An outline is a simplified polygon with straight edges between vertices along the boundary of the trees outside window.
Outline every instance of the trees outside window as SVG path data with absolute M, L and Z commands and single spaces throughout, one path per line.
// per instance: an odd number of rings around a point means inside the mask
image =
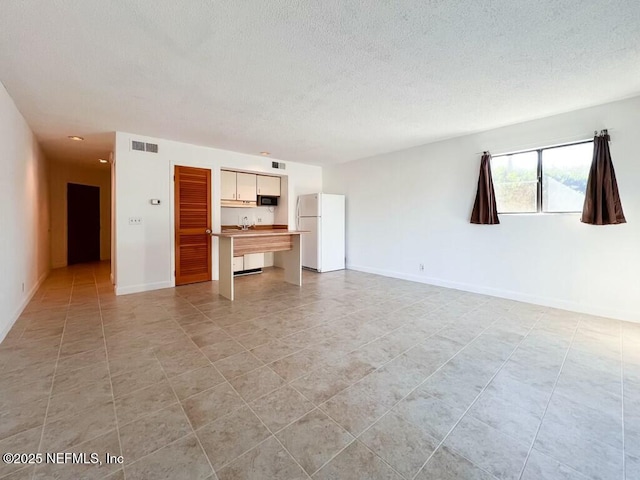
M 544 148 L 511 154 L 494 156 L 491 163 L 498 213 L 547 213 L 580 212 L 583 206 L 586 188 L 593 152 L 593 140 L 584 142 Z

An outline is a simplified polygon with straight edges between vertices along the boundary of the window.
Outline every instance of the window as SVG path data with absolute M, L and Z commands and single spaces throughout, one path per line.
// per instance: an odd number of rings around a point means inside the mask
M 510 155 L 496 156 L 491 159 L 491 166 L 498 211 L 500 213 L 532 213 L 537 212 L 538 178 L 538 155 L 535 151 Z
M 581 212 L 583 205 L 586 188 L 593 152 L 593 141 L 589 140 L 584 142 L 540 149 L 519 153 L 495 156 L 491 160 L 491 167 L 497 204 L 498 213 L 536 213 Z

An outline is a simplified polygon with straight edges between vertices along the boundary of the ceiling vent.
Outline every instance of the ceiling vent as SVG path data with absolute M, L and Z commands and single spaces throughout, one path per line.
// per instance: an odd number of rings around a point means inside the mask
M 283 162 L 277 162 L 273 161 L 272 164 L 272 168 L 281 169 L 285 169 L 286 167 L 285 163 Z
M 132 140 L 131 145 L 132 150 L 139 151 L 154 153 L 158 153 L 158 144 L 148 143 Z

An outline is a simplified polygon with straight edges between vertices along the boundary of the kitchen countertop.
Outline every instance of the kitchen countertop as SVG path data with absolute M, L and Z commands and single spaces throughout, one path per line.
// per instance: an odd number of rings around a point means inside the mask
M 258 230 L 252 229 L 247 230 L 235 229 L 228 229 L 223 231 L 220 233 L 212 233 L 212 236 L 223 237 L 249 237 L 272 236 L 296 235 L 298 234 L 307 233 L 309 232 L 303 231 L 280 229 L 267 230 L 263 229 Z
M 274 229 L 264 229 L 260 228 L 247 230 L 235 229 L 227 227 L 220 232 L 211 234 L 219 239 L 218 243 L 219 269 L 219 294 L 232 301 L 235 297 L 234 276 L 234 258 L 249 254 L 272 252 L 279 252 L 280 262 L 284 270 L 284 281 L 293 285 L 302 286 L 302 234 L 307 232 L 282 228 Z

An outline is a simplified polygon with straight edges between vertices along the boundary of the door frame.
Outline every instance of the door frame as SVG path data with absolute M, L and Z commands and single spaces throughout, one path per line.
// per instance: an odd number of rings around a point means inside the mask
M 211 165 L 211 162 L 199 162 L 195 161 L 189 162 L 171 161 L 169 175 L 170 190 L 169 199 L 170 229 L 170 269 L 171 287 L 176 287 L 176 277 L 175 275 L 177 262 L 176 255 L 176 223 L 175 184 L 173 178 L 176 166 L 206 169 L 211 171 L 211 226 L 213 232 L 219 232 L 221 227 L 220 220 L 220 215 L 215 213 L 220 211 L 221 206 L 220 201 L 220 197 L 215 195 L 215 193 L 220 181 L 220 167 Z M 212 251 L 211 260 L 211 278 L 213 282 L 219 279 L 218 265 L 218 241 L 217 237 L 212 237 L 211 246 Z

